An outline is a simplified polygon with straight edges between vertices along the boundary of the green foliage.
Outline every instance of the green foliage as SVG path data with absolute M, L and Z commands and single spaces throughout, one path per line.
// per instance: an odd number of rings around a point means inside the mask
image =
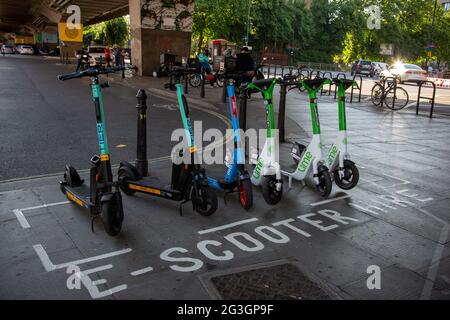
M 129 19 L 126 17 L 121 17 L 89 26 L 84 29 L 84 39 L 85 45 L 92 41 L 104 45 L 112 46 L 114 45 L 125 46 L 130 38 L 130 34 Z
M 425 59 L 425 48 L 431 41 L 430 31 L 435 0 L 313 0 L 310 10 L 306 8 L 303 0 L 251 0 L 251 26 L 249 42 L 258 52 L 267 51 L 290 52 L 292 47 L 294 59 L 299 61 L 348 63 L 359 58 L 371 59 L 379 61 L 401 58 L 406 61 L 417 62 Z M 247 20 L 248 0 L 196 0 L 193 31 L 193 51 L 197 51 L 213 38 L 223 38 L 242 45 L 247 31 Z M 437 5 L 435 28 L 432 37 L 437 46 L 434 59 L 447 62 L 450 58 L 450 12 L 444 12 L 443 6 Z M 378 5 L 381 10 L 381 29 L 369 30 L 367 23 L 370 13 L 366 9 L 372 5 Z M 395 57 L 387 57 L 380 54 L 380 44 L 392 44 L 395 49 Z

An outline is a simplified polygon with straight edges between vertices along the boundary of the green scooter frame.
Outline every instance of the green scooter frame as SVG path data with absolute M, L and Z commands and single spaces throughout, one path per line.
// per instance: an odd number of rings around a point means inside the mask
M 330 79 L 315 79 L 311 80 L 303 80 L 298 84 L 307 91 L 309 97 L 313 135 L 310 143 L 307 147 L 299 143 L 294 143 L 291 154 L 297 166 L 296 170 L 292 173 L 284 171 L 281 173 L 289 178 L 289 188 L 291 188 L 292 183 L 292 179 L 304 182 L 311 172 L 313 173 L 313 179 L 317 189 L 323 197 L 328 197 L 332 190 L 332 182 L 329 170 L 326 164 L 326 160 L 323 154 L 323 146 L 321 136 L 321 132 L 318 108 L 317 94 L 324 85 L 332 83 Z
M 348 152 L 348 142 L 346 116 L 346 100 L 345 93 L 347 89 L 353 86 L 357 86 L 357 84 L 354 80 L 346 79 L 333 79 L 334 84 L 338 87 L 338 103 L 339 125 L 339 131 L 335 141 L 331 147 L 326 158 L 326 163 L 333 175 L 334 181 L 338 187 L 344 190 L 349 190 L 353 188 L 358 184 L 359 178 L 359 172 L 354 162 L 350 160 L 350 156 Z
M 253 185 L 262 187 L 263 196 L 266 202 L 270 205 L 275 205 L 281 201 L 283 190 L 283 184 L 280 165 L 277 159 L 277 147 L 278 142 L 277 131 L 275 125 L 273 101 L 272 103 L 274 86 L 277 84 L 277 79 L 273 78 L 272 79 L 256 80 L 248 84 L 245 90 L 260 92 L 262 95 L 264 100 L 266 113 L 266 139 L 265 144 L 259 156 L 251 178 Z

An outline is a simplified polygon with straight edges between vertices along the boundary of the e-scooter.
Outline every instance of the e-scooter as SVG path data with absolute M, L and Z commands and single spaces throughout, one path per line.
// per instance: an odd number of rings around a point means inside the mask
M 61 190 L 70 201 L 82 207 L 90 210 L 92 218 L 91 228 L 93 229 L 93 219 L 100 216 L 103 222 L 106 231 L 110 236 L 115 236 L 120 233 L 122 224 L 124 217 L 121 195 L 117 185 L 113 180 L 104 117 L 102 101 L 101 89 L 109 86 L 108 82 L 100 84 L 98 77 L 101 74 L 107 74 L 126 69 L 123 67 L 119 67 L 107 68 L 98 67 L 87 69 L 83 71 L 58 76 L 58 79 L 63 81 L 78 78 L 87 77 L 91 77 L 91 84 L 92 96 L 94 103 L 97 126 L 98 140 L 100 155 L 95 155 L 91 158 L 90 179 L 90 184 L 86 185 L 79 175 L 75 168 L 69 165 L 66 166 L 63 181 L 59 182 Z
M 338 89 L 338 104 L 339 126 L 339 132 L 326 157 L 326 163 L 328 167 L 333 174 L 336 185 L 343 190 L 349 190 L 353 188 L 358 184 L 359 178 L 359 172 L 354 162 L 350 160 L 350 156 L 348 152 L 347 124 L 346 121 L 346 102 L 345 93 L 347 89 L 357 84 L 354 80 L 346 79 L 335 79 L 332 80 Z
M 176 89 L 179 107 L 188 145 L 188 151 L 179 150 L 178 155 L 180 161 L 175 161 L 172 165 L 172 175 L 170 183 L 164 185 L 154 176 L 149 176 L 145 165 L 145 170 L 139 170 L 134 166 L 127 162 L 121 162 L 118 172 L 120 189 L 127 195 L 133 195 L 136 191 L 149 195 L 180 202 L 180 215 L 182 215 L 182 205 L 192 200 L 193 209 L 203 216 L 211 216 L 216 210 L 218 205 L 217 196 L 213 190 L 209 187 L 205 171 L 199 164 L 196 164 L 197 150 L 189 116 L 189 110 L 186 98 L 183 91 L 183 87 L 180 83 L 180 79 L 183 73 L 184 68 L 174 67 L 171 75 L 177 79 Z M 143 128 L 147 117 L 146 110 L 147 108 L 145 104 L 139 111 L 139 121 L 143 121 L 139 127 Z M 146 141 L 141 139 L 146 139 L 144 134 L 138 132 L 138 156 L 141 151 L 140 148 L 146 148 Z M 183 162 L 185 152 L 189 153 L 190 157 L 190 161 Z M 140 90 L 141 98 L 145 101 L 146 98 L 145 91 Z
M 295 142 L 291 151 L 291 154 L 297 166 L 296 170 L 292 173 L 284 171 L 281 173 L 289 178 L 289 188 L 292 184 L 292 179 L 303 181 L 306 179 L 312 170 L 313 174 L 313 179 L 317 189 L 323 197 L 327 197 L 330 195 L 332 188 L 332 182 L 328 167 L 326 166 L 326 162 L 323 156 L 323 147 L 321 139 L 321 133 L 318 109 L 317 94 L 325 84 L 330 84 L 331 80 L 327 79 L 317 78 L 318 79 L 304 80 L 299 83 L 308 93 L 310 102 L 310 106 L 313 134 L 311 142 L 307 147 L 299 143 Z
M 253 198 L 252 185 L 249 174 L 245 168 L 245 154 L 242 147 L 236 98 L 234 85 L 234 81 L 231 79 L 227 85 L 227 91 L 229 99 L 230 114 L 232 122 L 233 136 L 233 158 L 231 163 L 227 164 L 228 169 L 223 180 L 219 180 L 208 177 L 209 185 L 214 188 L 225 192 L 225 196 L 230 193 L 238 191 L 240 203 L 245 210 L 249 210 L 253 205 Z
M 246 95 L 252 91 L 261 92 L 264 100 L 266 113 L 266 140 L 263 148 L 258 157 L 251 179 L 253 185 L 262 187 L 263 196 L 266 202 L 270 205 L 275 205 L 281 201 L 283 190 L 283 184 L 279 162 L 277 160 L 277 153 L 276 146 L 277 141 L 274 116 L 273 102 L 272 101 L 274 88 L 277 83 L 277 79 L 271 78 L 272 79 L 255 80 L 251 83 L 248 83 L 242 90 L 241 94 Z

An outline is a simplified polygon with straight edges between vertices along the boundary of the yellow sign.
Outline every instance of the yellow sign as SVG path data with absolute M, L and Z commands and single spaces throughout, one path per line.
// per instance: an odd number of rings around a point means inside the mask
M 101 161 L 108 161 L 109 159 L 109 155 L 101 155 Z
M 59 38 L 61 41 L 76 42 L 83 42 L 83 26 L 84 25 L 80 24 L 80 28 L 68 28 L 67 23 L 60 22 L 58 25 Z

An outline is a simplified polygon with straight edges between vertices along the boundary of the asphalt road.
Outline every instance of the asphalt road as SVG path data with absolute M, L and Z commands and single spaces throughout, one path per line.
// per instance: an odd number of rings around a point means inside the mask
M 89 158 L 98 151 L 94 111 L 89 88 L 89 79 L 85 78 L 62 82 L 57 80 L 56 75 L 69 71 L 68 66 L 58 66 L 53 59 L 47 60 L 41 57 L 13 55 L 0 58 L 1 75 L 0 80 L 0 136 L 3 140 L 0 144 L 0 181 L 38 175 L 63 172 L 66 162 L 80 169 L 89 168 Z M 135 160 L 136 132 L 136 90 L 112 82 L 110 88 L 103 91 L 104 106 L 108 139 L 113 165 L 125 160 Z M 173 130 L 182 126 L 177 107 L 172 101 L 150 96 L 148 100 L 148 146 L 150 159 L 170 155 L 170 138 Z M 207 113 L 193 109 L 191 115 L 192 120 L 204 120 L 204 128 L 212 127 L 221 129 L 225 128 L 225 122 Z

